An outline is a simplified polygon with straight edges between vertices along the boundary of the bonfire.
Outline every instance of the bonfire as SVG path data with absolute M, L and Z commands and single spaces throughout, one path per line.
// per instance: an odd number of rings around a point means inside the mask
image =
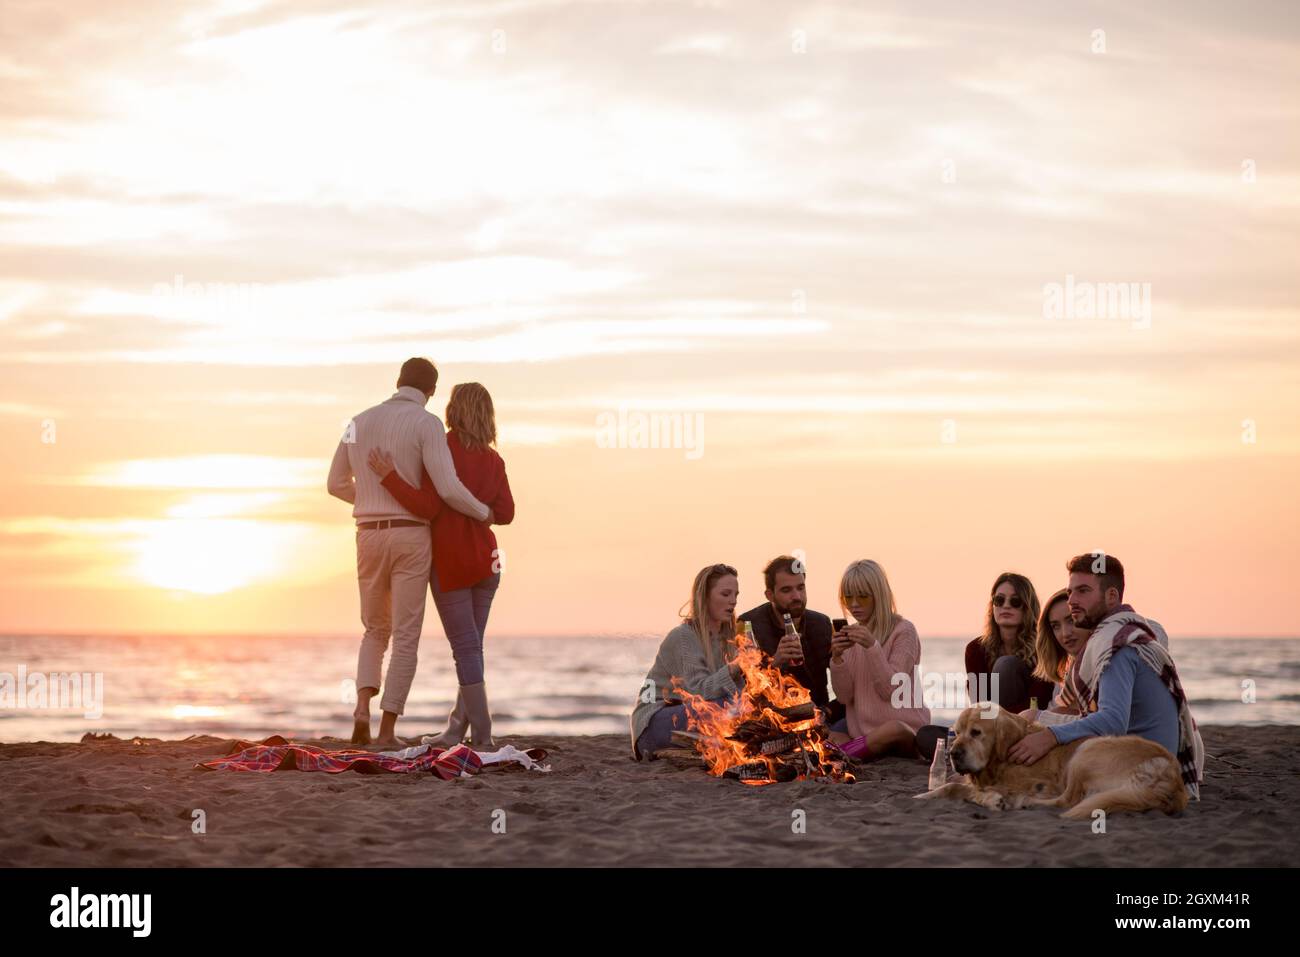
M 738 660 L 743 676 L 742 691 L 737 705 L 712 703 L 687 691 L 674 681 L 676 696 L 689 705 L 695 716 L 688 721 L 688 731 L 673 734 L 680 745 L 691 747 L 705 760 L 710 774 L 735 779 L 754 786 L 804 779 L 852 782 L 854 777 L 846 770 L 844 756 L 829 742 L 827 725 L 813 703 L 807 689 L 772 665 L 752 640 L 744 633 L 737 635 Z

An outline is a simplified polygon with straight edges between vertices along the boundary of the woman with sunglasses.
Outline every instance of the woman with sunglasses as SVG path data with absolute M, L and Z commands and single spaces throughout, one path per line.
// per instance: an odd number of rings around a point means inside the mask
M 679 697 L 678 688 L 711 702 L 722 703 L 738 697 L 742 678 L 737 658 L 735 609 L 738 598 L 738 576 L 735 568 L 724 563 L 704 567 L 695 577 L 688 602 L 690 613 L 678 612 L 684 620 L 666 636 L 638 694 L 631 718 L 632 755 L 638 760 L 653 759 L 656 751 L 671 747 L 673 730 L 688 730 L 690 707 Z
M 992 589 L 983 634 L 970 642 L 964 651 L 970 701 L 992 700 L 1005 709 L 1018 713 L 1028 708 L 1033 698 L 1042 709 L 1050 701 L 1054 686 L 1052 682 L 1033 676 L 1037 666 L 1036 639 L 1041 606 L 1033 586 L 1026 576 L 1006 571 L 997 578 Z

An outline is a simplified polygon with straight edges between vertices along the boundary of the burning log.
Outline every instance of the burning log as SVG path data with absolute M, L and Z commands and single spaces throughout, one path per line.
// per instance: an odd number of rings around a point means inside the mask
M 799 740 L 795 734 L 784 734 L 757 744 L 757 753 L 764 755 L 776 755 L 788 752 L 798 746 Z M 753 750 L 754 745 L 750 745 Z
M 788 721 L 797 722 L 814 719 L 817 713 L 814 703 L 810 700 L 801 704 L 780 708 L 775 707 L 771 709 Z
M 752 784 L 782 783 L 796 780 L 799 776 L 799 772 L 796 768 L 784 763 L 777 763 L 770 765 L 765 762 L 752 762 L 731 767 L 724 772 L 723 776 L 732 779 Z
M 690 707 L 689 732 L 674 732 L 673 741 L 676 746 L 694 746 L 709 766 L 710 773 L 751 784 L 766 784 L 809 778 L 840 782 L 853 780 L 838 752 L 829 746 L 825 724 L 805 688 L 768 662 L 754 644 L 742 635 L 737 637 L 738 661 L 743 675 L 743 692 L 737 707 L 710 702 L 677 686 L 675 691 Z

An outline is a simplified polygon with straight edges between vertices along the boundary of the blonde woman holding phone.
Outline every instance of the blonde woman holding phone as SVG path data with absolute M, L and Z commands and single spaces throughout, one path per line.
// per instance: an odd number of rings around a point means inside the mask
M 837 630 L 832 637 L 830 671 L 835 696 L 846 706 L 846 718 L 840 727 L 832 726 L 831 740 L 852 757 L 866 761 L 887 755 L 918 756 L 917 731 L 931 726 L 928 707 L 894 707 L 892 700 L 895 688 L 894 675 L 904 674 L 910 691 L 920 659 L 921 645 L 914 625 L 897 613 L 894 596 L 883 568 L 873 560 L 860 560 L 849 565 L 842 577 L 839 590 L 840 605 L 854 621 Z M 909 706 L 913 695 L 907 694 L 906 702 Z M 934 750 L 932 737 L 928 749 Z

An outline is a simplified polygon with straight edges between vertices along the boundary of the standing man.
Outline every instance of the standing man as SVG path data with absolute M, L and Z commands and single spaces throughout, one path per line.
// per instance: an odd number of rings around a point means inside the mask
M 827 723 L 833 723 L 844 717 L 845 709 L 839 701 L 830 701 L 828 687 L 828 668 L 831 652 L 832 622 L 828 616 L 806 608 L 806 576 L 802 562 L 793 556 L 783 555 L 770 561 L 764 569 L 765 595 L 767 602 L 740 615 L 738 620 L 751 622 L 758 647 L 770 657 L 773 664 L 808 689 L 815 705 L 827 713 Z M 785 637 L 783 615 L 790 613 L 799 638 Z
M 365 461 L 371 448 L 391 449 L 395 469 L 410 485 L 420 486 L 422 466 L 446 505 L 482 522 L 492 523 L 491 510 L 469 493 L 456 474 L 441 420 L 424 408 L 436 388 L 438 373 L 430 359 L 413 357 L 402 364 L 395 393 L 387 400 L 360 413 L 351 421 L 333 457 L 327 484 L 329 493 L 354 505 L 358 578 L 363 636 L 358 656 L 353 743 L 370 744 L 370 700 L 379 690 L 383 659 L 391 634 L 393 645 L 384 686 L 378 745 L 391 748 L 404 745 L 395 735 L 395 724 L 404 707 L 414 675 L 432 564 L 432 546 L 428 522 L 410 513 L 388 492 Z

